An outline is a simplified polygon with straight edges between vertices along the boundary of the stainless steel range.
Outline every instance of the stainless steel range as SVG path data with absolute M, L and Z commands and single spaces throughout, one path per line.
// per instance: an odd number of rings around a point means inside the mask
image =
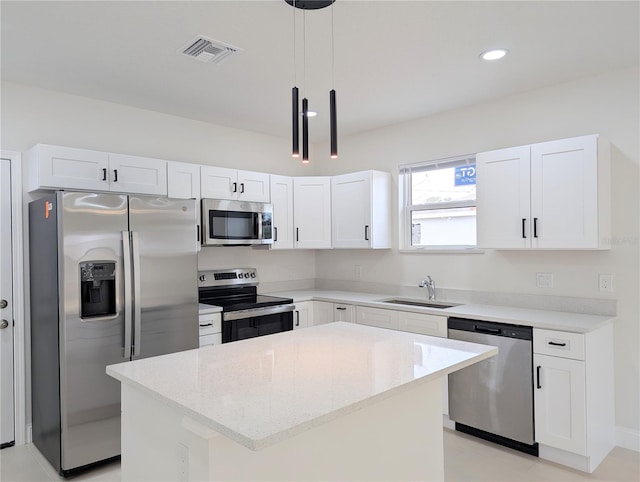
M 226 343 L 285 331 L 293 330 L 293 313 L 295 306 L 292 299 L 257 294 L 258 276 L 255 268 L 239 268 L 235 269 L 199 271 L 199 302 L 222 307 L 222 343 Z

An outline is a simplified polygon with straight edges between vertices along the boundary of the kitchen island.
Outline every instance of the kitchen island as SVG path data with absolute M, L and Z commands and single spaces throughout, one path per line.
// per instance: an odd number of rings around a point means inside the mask
M 497 348 L 446 339 L 338 322 L 325 325 L 109 366 L 106 372 L 122 383 L 122 480 L 426 480 L 442 480 L 444 476 L 442 420 L 442 376 L 495 355 Z

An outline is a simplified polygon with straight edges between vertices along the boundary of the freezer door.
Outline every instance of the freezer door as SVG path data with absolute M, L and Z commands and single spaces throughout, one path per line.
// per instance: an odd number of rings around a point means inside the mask
M 132 234 L 132 250 L 134 309 L 133 359 L 143 358 L 195 348 L 199 346 L 197 269 L 196 201 L 189 199 L 154 198 L 146 196 L 129 196 L 129 228 Z
M 58 224 L 58 243 L 61 248 L 58 254 L 60 293 L 60 383 L 62 438 L 62 471 L 67 470 L 119 455 L 120 451 L 120 386 L 118 381 L 105 374 L 106 365 L 127 361 L 124 355 L 124 300 L 122 231 L 127 231 L 127 198 L 123 195 L 57 192 Z M 46 239 L 34 240 L 46 244 Z

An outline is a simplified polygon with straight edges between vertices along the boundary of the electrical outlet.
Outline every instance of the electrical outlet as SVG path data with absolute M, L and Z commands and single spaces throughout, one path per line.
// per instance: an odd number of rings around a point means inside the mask
M 539 288 L 553 288 L 554 281 L 553 277 L 553 273 L 536 273 L 536 286 Z
M 602 292 L 613 292 L 613 275 L 607 274 L 600 274 L 599 277 L 599 291 Z

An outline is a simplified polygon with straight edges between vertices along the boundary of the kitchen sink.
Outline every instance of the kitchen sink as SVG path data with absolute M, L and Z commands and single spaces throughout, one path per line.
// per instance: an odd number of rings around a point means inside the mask
M 384 303 L 394 304 L 414 306 L 421 307 L 443 309 L 453 307 L 459 305 L 454 303 L 448 303 L 433 301 L 410 300 L 402 299 L 382 299 L 384 300 L 377 300 Z

